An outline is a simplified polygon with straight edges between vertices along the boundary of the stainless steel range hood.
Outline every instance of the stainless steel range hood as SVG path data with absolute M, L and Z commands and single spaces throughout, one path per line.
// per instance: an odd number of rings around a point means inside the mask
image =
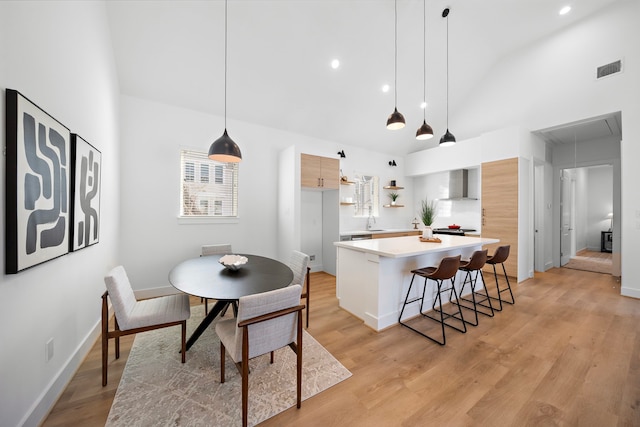
M 457 170 L 449 171 L 449 196 L 446 200 L 477 200 L 477 198 L 469 197 L 469 170 L 465 169 L 461 169 Z

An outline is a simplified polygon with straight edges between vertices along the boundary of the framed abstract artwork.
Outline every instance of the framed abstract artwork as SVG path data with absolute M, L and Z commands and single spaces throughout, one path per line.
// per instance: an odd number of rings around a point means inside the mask
M 71 153 L 73 169 L 71 182 L 72 198 L 70 241 L 70 251 L 76 251 L 99 242 L 100 216 L 101 162 L 101 152 L 76 134 L 71 134 Z
M 7 274 L 13 274 L 66 254 L 69 250 L 70 188 L 70 130 L 63 125 L 16 90 L 6 89 L 6 143 L 7 147 L 6 166 L 6 260 L 5 269 Z

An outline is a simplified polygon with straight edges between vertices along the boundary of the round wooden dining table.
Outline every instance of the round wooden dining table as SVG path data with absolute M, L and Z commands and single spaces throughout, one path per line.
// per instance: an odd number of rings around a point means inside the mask
M 287 265 L 271 258 L 248 254 L 241 254 L 249 260 L 235 272 L 226 268 L 218 260 L 224 255 L 210 255 L 186 260 L 175 266 L 169 273 L 169 282 L 177 289 L 190 295 L 218 300 L 187 341 L 187 351 L 199 337 L 220 313 L 231 304 L 236 303 L 240 297 L 270 291 L 288 286 L 293 281 L 293 272 Z

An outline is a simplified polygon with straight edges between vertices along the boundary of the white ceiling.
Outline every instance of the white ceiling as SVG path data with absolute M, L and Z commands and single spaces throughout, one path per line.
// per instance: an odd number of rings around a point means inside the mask
M 423 0 L 398 0 L 398 60 L 397 71 L 398 109 L 406 117 L 407 127 L 398 131 L 385 130 L 386 119 L 394 107 L 394 0 L 229 0 L 228 5 L 228 62 L 227 117 L 350 145 L 366 147 L 376 151 L 403 154 L 435 146 L 446 127 L 446 19 L 441 17 L 442 10 L 449 5 L 449 93 L 450 115 L 495 63 L 506 55 L 598 11 L 616 0 L 427 0 L 427 60 L 427 122 L 433 126 L 435 137 L 427 142 L 415 141 L 415 131 L 422 124 L 423 112 L 419 106 L 423 98 Z M 123 1 L 108 0 L 107 7 L 121 90 L 124 94 L 219 115 L 224 114 L 224 1 Z M 568 15 L 558 16 L 558 10 L 569 2 L 574 8 Z M 332 70 L 329 62 L 336 57 L 342 62 L 339 70 Z M 391 85 L 391 92 L 384 94 L 380 89 L 385 82 Z M 451 130 L 459 140 L 473 136 Z

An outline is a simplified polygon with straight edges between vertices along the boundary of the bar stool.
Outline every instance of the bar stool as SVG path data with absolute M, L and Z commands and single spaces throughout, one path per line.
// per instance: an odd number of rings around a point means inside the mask
M 443 258 L 437 267 L 429 267 L 412 270 L 413 276 L 398 320 L 400 324 L 441 345 L 446 345 L 445 326 L 455 329 L 461 332 L 466 332 L 466 326 L 458 299 L 457 293 L 454 286 L 455 282 L 455 276 L 460 265 L 460 255 L 456 256 Z M 436 339 L 403 322 L 402 317 L 406 305 L 420 301 L 420 314 L 425 317 L 435 321 L 441 324 L 442 332 L 442 341 Z M 437 293 L 432 306 L 433 311 L 439 313 L 439 319 L 428 314 L 424 313 L 424 299 L 426 291 L 428 279 L 434 280 L 437 285 Z M 454 297 L 454 301 L 450 300 L 457 308 L 457 313 L 445 313 L 442 307 L 442 293 L 451 292 Z M 425 278 L 424 286 L 422 295 L 411 299 L 409 298 L 414 280 L 416 275 Z M 462 328 L 456 327 L 444 321 L 450 318 L 454 318 L 461 322 Z M 444 280 L 450 280 L 451 287 L 443 288 Z M 439 308 L 436 308 L 436 303 L 438 303 Z
M 494 317 L 494 312 L 488 292 L 482 271 L 487 259 L 488 250 L 476 250 L 472 255 L 470 259 L 461 261 L 459 269 L 467 274 L 460 289 L 460 296 L 459 298 L 461 307 L 474 312 L 475 319 L 475 323 L 465 320 L 465 322 L 474 326 L 478 326 L 478 313 L 490 317 Z M 471 289 L 471 299 L 463 297 L 464 290 L 467 282 Z M 479 276 L 481 280 L 484 290 L 484 294 L 476 291 L 476 285 Z M 489 312 L 479 311 L 478 308 L 479 305 L 489 309 Z M 463 302 L 472 303 L 472 307 L 461 303 Z M 482 298 L 477 300 L 475 296 L 479 296 Z M 475 271 L 475 277 L 471 275 Z M 488 301 L 488 305 L 482 304 Z
M 509 255 L 510 249 L 510 245 L 504 245 L 497 248 L 493 256 L 488 256 L 486 263 L 492 265 L 496 284 L 497 293 L 498 297 L 492 297 L 490 298 L 499 302 L 499 308 L 494 309 L 498 311 L 502 311 L 502 303 L 515 304 L 514 298 L 504 264 Z M 498 278 L 496 271 L 496 264 L 501 264 L 506 282 L 507 287 L 500 289 Z M 501 294 L 507 291 L 509 292 L 511 301 L 504 299 L 502 299 Z

